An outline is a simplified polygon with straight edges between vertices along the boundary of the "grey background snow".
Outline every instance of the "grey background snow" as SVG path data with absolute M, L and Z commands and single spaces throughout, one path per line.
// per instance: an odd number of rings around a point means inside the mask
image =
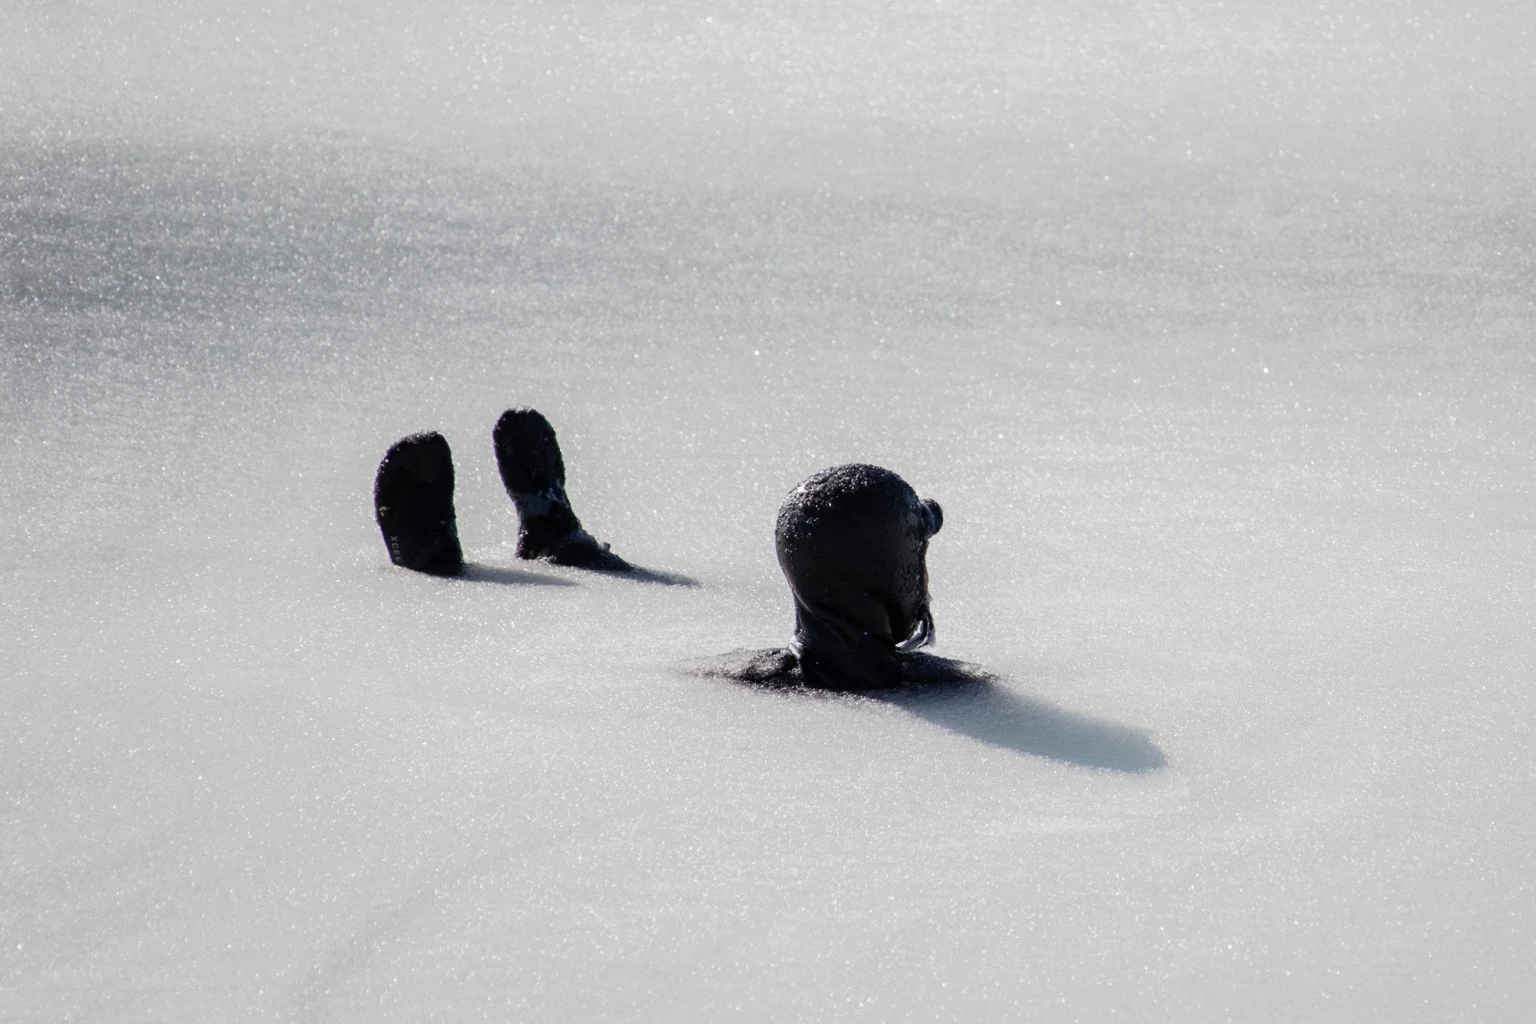
M 565 1020 L 1518 1021 L 1536 1000 L 1533 724 L 1536 432 L 1536 11 L 1523 2 L 905 2 L 49 3 L 0 0 L 0 985 L 0 1021 Z M 843 460 L 889 465 L 947 512 L 929 558 L 942 654 L 986 666 L 1000 683 L 935 697 L 821 698 L 756 692 L 689 674 L 691 659 L 785 640 L 791 620 L 770 537 L 778 500 L 805 475 Z M 508 405 L 536 405 L 558 428 L 584 523 L 634 562 L 695 577 L 698 588 L 649 585 L 517 562 L 488 432 Z M 389 442 L 415 429 L 442 429 L 455 450 L 469 580 L 439 581 L 391 569 L 370 516 L 371 472 Z

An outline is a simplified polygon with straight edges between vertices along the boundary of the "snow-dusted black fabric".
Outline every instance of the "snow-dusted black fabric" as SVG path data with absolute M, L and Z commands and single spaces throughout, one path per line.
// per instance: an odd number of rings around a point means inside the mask
M 785 664 L 780 671 L 799 673 L 805 685 L 831 689 L 855 690 L 897 686 L 902 680 L 901 653 L 926 645 L 934 640 L 925 558 L 929 540 L 942 526 L 942 511 L 936 502 L 920 499 L 909 485 L 892 471 L 871 465 L 852 464 L 823 469 L 788 494 L 778 513 L 775 536 L 777 556 L 795 601 L 795 633 L 788 652 L 794 665 Z M 756 671 L 767 671 L 771 659 L 766 653 Z
M 463 556 L 457 532 L 453 497 L 455 482 L 451 452 L 446 439 L 434 431 L 410 435 L 393 444 L 381 461 L 375 477 L 374 500 L 376 518 L 393 563 L 416 571 L 445 576 L 457 575 L 463 568 Z
M 532 409 L 508 409 L 493 427 L 493 445 L 502 481 L 517 510 L 520 524 L 516 553 L 521 559 L 547 559 L 557 564 L 612 571 L 626 571 L 633 568 L 583 529 L 565 492 L 565 468 L 554 430 L 542 413 Z

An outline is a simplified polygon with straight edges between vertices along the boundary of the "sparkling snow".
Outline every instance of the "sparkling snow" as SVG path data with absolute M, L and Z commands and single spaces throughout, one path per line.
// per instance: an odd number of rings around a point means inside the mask
M 1522 0 L 1246 0 L 613 2 L 0 2 L 0 803 L 0 1021 L 536 1020 L 1523 1021 L 1536 1005 L 1536 703 L 1536 11 Z M 784 641 L 791 614 L 771 545 L 777 502 L 803 476 L 844 460 L 892 467 L 946 511 L 930 557 L 940 654 L 986 666 L 1000 683 L 951 693 L 836 697 L 761 692 L 697 676 L 697 658 Z M 577 512 L 626 559 L 698 581 L 676 587 L 520 562 L 488 435 L 508 405 L 535 405 L 560 431 Z M 391 568 L 371 517 L 371 474 L 393 439 L 440 429 L 454 448 L 469 578 L 445 582 Z

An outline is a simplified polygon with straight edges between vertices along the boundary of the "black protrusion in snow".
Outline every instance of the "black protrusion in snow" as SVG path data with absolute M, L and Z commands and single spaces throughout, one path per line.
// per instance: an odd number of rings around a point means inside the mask
M 409 435 L 392 445 L 379 465 L 375 480 L 374 499 L 376 518 L 393 564 L 438 576 L 455 576 L 463 569 L 463 557 L 457 531 L 454 503 L 454 471 L 450 448 L 445 438 L 434 431 Z
M 565 492 L 565 468 L 554 429 L 542 414 L 533 409 L 519 408 L 506 410 L 493 428 L 493 441 L 498 468 L 508 494 L 516 508 L 520 521 L 516 555 L 525 559 L 546 559 L 556 564 L 609 571 L 630 571 L 632 566 L 584 531 Z
M 787 660 L 763 654 L 746 670 L 753 675 L 798 674 L 804 685 L 837 690 L 878 689 L 902 684 L 905 653 L 932 642 L 934 636 L 925 559 L 929 540 L 942 526 L 942 512 L 936 501 L 920 499 L 902 478 L 890 470 L 866 464 L 848 464 L 825 469 L 804 481 L 785 498 L 777 518 L 775 536 L 777 556 L 795 603 L 795 629 Z

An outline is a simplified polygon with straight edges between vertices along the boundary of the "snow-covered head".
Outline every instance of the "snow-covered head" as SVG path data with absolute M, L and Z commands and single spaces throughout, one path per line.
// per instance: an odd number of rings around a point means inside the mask
M 942 512 L 936 501 L 921 499 L 899 475 L 874 465 L 852 464 L 829 468 L 810 477 L 788 495 L 779 510 L 776 527 L 776 554 L 794 597 L 796 617 L 793 645 L 808 684 L 837 689 L 865 689 L 896 685 L 901 677 L 897 651 L 913 650 L 932 641 L 934 629 L 930 612 L 925 557 L 929 540 L 942 526 Z

